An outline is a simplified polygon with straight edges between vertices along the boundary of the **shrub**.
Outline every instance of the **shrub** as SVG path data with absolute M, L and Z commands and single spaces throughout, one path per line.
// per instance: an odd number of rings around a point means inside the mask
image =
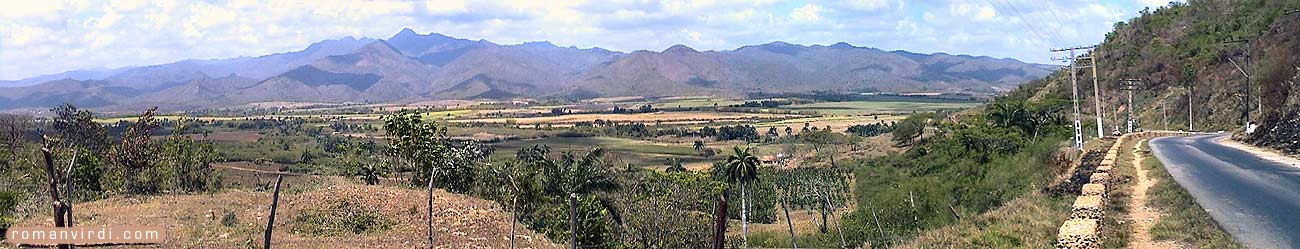
M 223 216 L 221 220 L 221 225 L 229 227 L 235 225 L 238 221 L 236 215 L 233 211 L 229 210 L 227 210 Z
M 377 214 L 377 210 L 373 207 L 368 207 L 345 200 L 334 203 L 325 208 L 307 210 L 293 218 L 293 224 L 292 231 L 315 236 L 336 236 L 352 234 L 362 234 L 383 231 L 389 229 L 394 222 Z

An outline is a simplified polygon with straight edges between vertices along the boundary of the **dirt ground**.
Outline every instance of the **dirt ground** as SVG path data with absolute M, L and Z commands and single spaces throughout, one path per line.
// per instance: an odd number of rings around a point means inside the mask
M 1132 230 L 1131 239 L 1128 247 L 1143 249 L 1149 248 L 1153 249 L 1160 248 L 1174 248 L 1178 245 L 1171 241 L 1154 241 L 1150 233 L 1151 228 L 1162 215 L 1159 210 L 1146 206 L 1148 202 L 1148 190 L 1155 186 L 1155 180 L 1150 177 L 1147 169 L 1141 165 L 1144 158 L 1141 145 L 1145 143 L 1145 139 L 1137 142 L 1132 150 L 1132 160 L 1129 164 L 1136 169 L 1136 177 L 1135 184 L 1132 185 L 1132 194 L 1131 199 L 1128 203 L 1129 217 L 1134 222 L 1134 226 Z
M 428 248 L 425 210 L 428 195 L 422 190 L 394 187 L 360 185 L 336 178 L 320 178 L 326 182 L 318 186 L 306 188 L 292 186 L 287 179 L 282 193 L 275 222 L 272 244 L 279 247 L 300 248 Z M 215 194 L 171 195 L 129 197 L 122 196 L 86 203 L 78 203 L 73 207 L 77 226 L 115 225 L 124 226 L 148 226 L 163 227 L 166 238 L 165 244 L 136 246 L 148 248 L 235 248 L 260 247 L 271 200 L 272 192 L 234 189 Z M 493 202 L 437 190 L 435 194 L 434 211 L 435 248 L 509 248 L 510 215 Z M 342 202 L 353 203 L 391 222 L 389 229 L 359 234 L 349 233 L 345 236 L 318 236 L 294 233 L 295 218 L 307 211 L 338 204 Z M 550 248 L 561 247 L 519 224 L 515 237 L 518 248 Z M 15 226 L 46 226 L 53 223 L 48 213 L 20 221 Z M 228 226 L 220 222 L 227 212 L 233 213 L 237 221 Z

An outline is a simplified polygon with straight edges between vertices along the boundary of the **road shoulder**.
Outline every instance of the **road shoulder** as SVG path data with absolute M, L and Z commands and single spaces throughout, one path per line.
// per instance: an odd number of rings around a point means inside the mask
M 1257 147 L 1252 145 L 1245 144 L 1235 140 L 1231 139 L 1227 136 L 1224 136 L 1215 140 L 1218 144 L 1250 153 L 1266 160 L 1293 167 L 1300 168 L 1300 159 L 1290 156 L 1284 154 L 1271 149 Z

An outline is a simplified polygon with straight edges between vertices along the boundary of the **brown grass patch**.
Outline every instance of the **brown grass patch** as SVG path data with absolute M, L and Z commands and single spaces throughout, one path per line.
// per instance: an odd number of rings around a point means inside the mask
M 336 178 L 317 178 L 327 181 L 327 187 L 302 193 L 282 192 L 272 243 L 277 247 L 300 248 L 427 248 L 424 210 L 427 196 L 422 190 L 393 187 L 355 185 Z M 78 226 L 114 225 L 123 226 L 155 226 L 165 228 L 166 242 L 160 246 L 167 248 L 215 248 L 260 247 L 271 198 L 270 191 L 230 190 L 215 194 L 173 195 L 129 197 L 120 196 L 87 203 L 79 203 L 74 206 Z M 500 248 L 509 247 L 510 214 L 490 201 L 440 191 L 435 191 L 434 212 L 435 248 Z M 369 233 L 324 237 L 293 233 L 294 217 L 307 211 L 321 208 L 345 201 L 364 206 L 392 224 L 386 229 Z M 516 237 L 520 248 L 554 248 L 559 246 L 520 225 Z M 53 224 L 49 214 L 40 214 L 19 222 L 19 226 L 36 226 Z M 234 215 L 235 221 L 229 226 L 223 225 L 221 220 L 228 211 Z M 285 188 L 293 188 L 286 178 Z

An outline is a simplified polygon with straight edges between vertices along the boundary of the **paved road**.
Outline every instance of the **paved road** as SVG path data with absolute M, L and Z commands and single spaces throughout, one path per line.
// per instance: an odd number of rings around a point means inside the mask
M 1165 137 L 1151 140 L 1150 145 L 1155 155 L 1162 161 L 1173 178 L 1192 195 L 1201 206 L 1238 241 L 1250 248 L 1300 248 L 1300 168 L 1262 159 L 1254 154 L 1219 144 L 1216 140 L 1227 135 L 1196 135 L 1187 137 Z

